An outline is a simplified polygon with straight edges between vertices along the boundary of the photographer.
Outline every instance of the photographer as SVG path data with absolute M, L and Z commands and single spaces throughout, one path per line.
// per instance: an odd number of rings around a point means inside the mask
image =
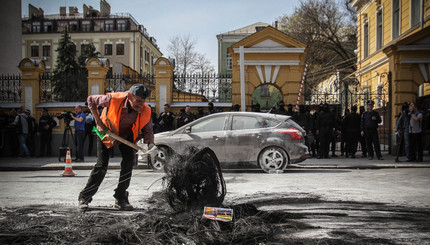
M 83 144 L 85 133 L 85 119 L 86 117 L 82 110 L 81 106 L 79 105 L 75 107 L 75 110 L 76 114 L 70 113 L 70 117 L 75 120 L 74 126 L 75 130 L 75 136 L 77 149 L 76 154 L 76 159 L 73 160 L 76 162 L 83 162 L 84 160 L 83 148 Z

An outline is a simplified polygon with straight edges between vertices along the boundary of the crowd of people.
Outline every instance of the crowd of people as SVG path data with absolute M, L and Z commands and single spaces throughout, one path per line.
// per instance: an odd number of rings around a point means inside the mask
M 278 107 L 271 110 L 272 113 L 288 115 L 306 131 L 306 144 L 310 150 L 310 157 L 325 158 L 338 157 L 335 152 L 336 150 L 336 143 L 340 141 L 340 148 L 341 156 L 348 158 L 356 158 L 359 144 L 361 149 L 361 157 L 367 157 L 370 161 L 375 157 L 379 160 L 383 160 L 380 147 L 378 129 L 379 125 L 382 121 L 380 114 L 374 108 L 374 101 L 370 100 L 366 103 L 367 108 L 354 106 L 345 110 L 343 117 L 336 116 L 335 107 L 331 107 L 327 104 L 320 104 L 317 110 L 312 114 L 309 107 L 300 104 L 298 112 L 294 112 L 292 104 L 287 105 L 287 109 L 282 101 L 278 103 Z M 399 156 L 404 154 L 407 158 L 408 163 L 414 161 L 419 162 L 423 162 L 423 111 L 418 108 L 416 104 L 412 103 L 405 103 L 399 116 L 395 130 L 397 137 L 397 156 L 396 161 L 399 161 Z
M 356 158 L 357 150 L 361 149 L 361 157 L 366 157 L 370 160 L 376 158 L 383 161 L 379 141 L 378 126 L 381 122 L 381 117 L 374 107 L 374 102 L 370 100 L 367 104 L 367 108 L 354 106 L 344 111 L 343 117 L 339 117 L 335 107 L 331 107 L 327 104 L 320 104 L 313 114 L 309 108 L 301 104 L 296 112 L 292 104 L 285 105 L 282 100 L 268 112 L 272 113 L 291 116 L 306 132 L 306 143 L 310 152 L 309 157 L 324 158 L 338 157 L 336 153 L 336 144 L 340 141 L 340 156 L 347 158 Z M 32 115 L 30 111 L 12 110 L 9 115 L 0 110 L 0 156 L 8 145 L 10 149 L 9 155 L 24 157 L 36 156 L 36 145 L 40 145 L 37 157 L 52 156 L 52 129 L 58 124 L 44 107 L 38 122 Z M 399 157 L 405 155 L 409 162 L 415 161 L 419 162 L 423 160 L 423 144 L 418 143 L 423 141 L 423 111 L 418 108 L 416 104 L 405 102 L 399 115 L 395 129 L 397 152 L 396 161 L 399 161 Z M 164 110 L 158 115 L 151 109 L 152 126 L 154 133 L 169 131 L 187 124 L 206 115 L 222 111 L 216 110 L 212 102 L 208 102 L 208 108 L 199 107 L 196 113 L 192 113 L 189 105 L 182 109 L 177 117 L 171 110 L 169 103 L 164 105 Z M 86 139 L 88 139 L 88 148 L 87 155 L 91 156 L 93 148 L 94 136 L 92 132 L 95 122 L 90 110 L 83 111 L 81 106 L 75 106 L 75 114 L 70 114 L 74 122 L 75 133 L 76 155 L 75 161 L 79 162 L 84 161 L 84 151 L 83 146 Z M 251 107 L 253 112 L 260 112 L 260 104 L 256 104 Z M 240 111 L 240 105 L 236 104 L 231 107 L 230 111 Z M 39 138 L 40 142 L 36 144 L 36 134 Z

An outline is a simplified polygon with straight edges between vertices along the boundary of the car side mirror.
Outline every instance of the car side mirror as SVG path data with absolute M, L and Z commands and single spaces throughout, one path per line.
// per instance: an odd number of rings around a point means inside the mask
M 191 133 L 191 127 L 186 127 L 184 132 L 188 134 L 189 133 Z

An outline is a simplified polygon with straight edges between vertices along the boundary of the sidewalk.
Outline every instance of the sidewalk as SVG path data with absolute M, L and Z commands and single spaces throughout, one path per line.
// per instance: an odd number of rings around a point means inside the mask
M 369 160 L 365 158 L 358 157 L 354 159 L 341 157 L 334 157 L 330 159 L 322 159 L 310 158 L 301 163 L 289 165 L 289 168 L 323 168 L 346 169 L 367 169 L 371 168 L 375 169 L 384 168 L 430 168 L 430 157 L 428 154 L 424 154 L 424 162 L 407 162 L 405 157 L 400 158 L 401 162 L 395 162 L 395 156 L 383 155 L 383 156 L 384 160 Z M 64 162 L 59 162 L 58 157 L 48 157 L 40 158 L 36 157 L 32 158 L 24 158 L 2 157 L 0 160 L 0 171 L 25 171 L 48 170 L 64 170 L 65 166 Z M 72 162 L 73 169 L 82 170 L 92 169 L 96 162 L 96 157 L 86 157 L 84 162 Z M 120 169 L 121 156 L 115 156 L 109 160 L 109 169 Z M 134 168 L 141 169 L 147 169 L 149 168 L 146 162 L 139 161 L 139 164 Z M 223 168 L 228 169 L 235 168 L 234 165 Z M 251 169 L 256 167 L 250 165 Z M 242 170 L 245 167 L 241 167 Z

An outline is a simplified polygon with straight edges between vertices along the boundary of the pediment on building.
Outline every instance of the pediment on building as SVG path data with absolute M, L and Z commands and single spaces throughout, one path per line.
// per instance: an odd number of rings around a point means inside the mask
M 232 49 L 241 47 L 239 46 L 243 46 L 246 48 L 298 48 L 305 49 L 306 45 L 303 43 L 280 31 L 270 26 L 268 26 L 262 30 L 251 35 L 232 45 Z

